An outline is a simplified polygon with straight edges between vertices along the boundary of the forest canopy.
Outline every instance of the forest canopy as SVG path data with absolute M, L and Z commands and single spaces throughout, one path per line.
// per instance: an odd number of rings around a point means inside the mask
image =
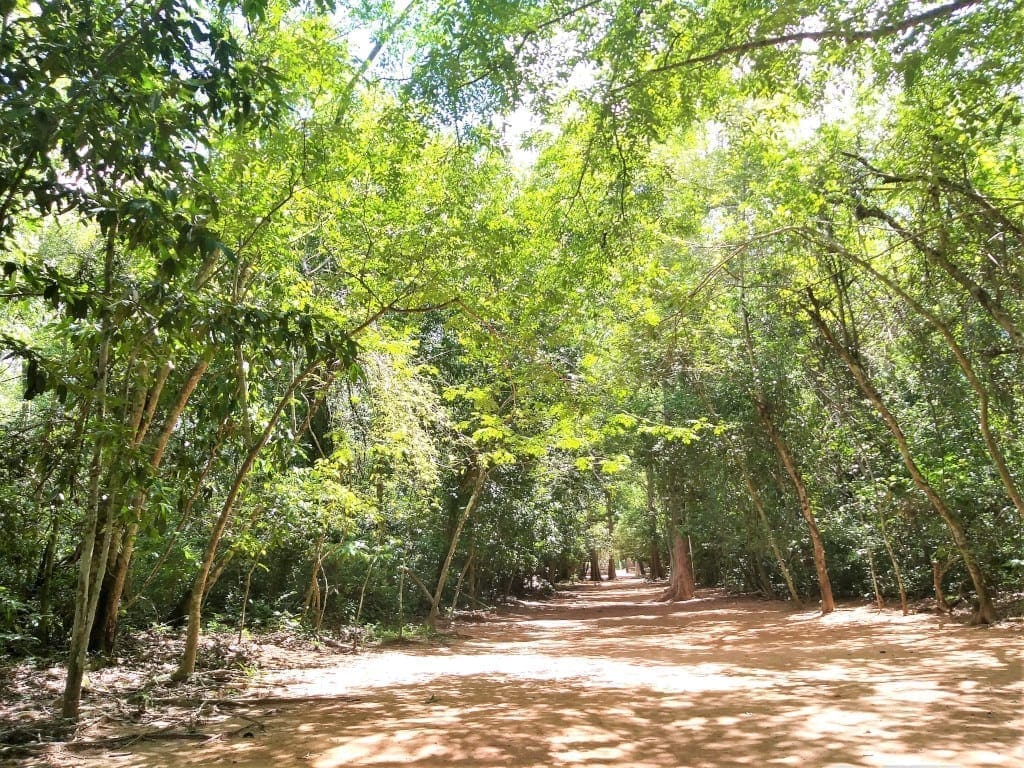
M 76 717 L 87 654 L 113 656 L 121 635 L 163 623 L 187 633 L 177 679 L 193 675 L 202 622 L 325 632 L 354 623 L 393 626 L 419 614 L 428 620 L 573 578 L 611 578 L 626 559 L 655 579 L 670 573 L 666 599 L 690 598 L 698 584 L 835 607 L 837 597 L 966 603 L 983 624 L 1024 589 L 1024 182 L 1024 7 L 1012 1 L 890 2 L 431 0 L 346 3 L 6 0 L 0 6 L 0 433 L 0 638 L 11 653 L 59 653 L 69 660 L 63 715 Z

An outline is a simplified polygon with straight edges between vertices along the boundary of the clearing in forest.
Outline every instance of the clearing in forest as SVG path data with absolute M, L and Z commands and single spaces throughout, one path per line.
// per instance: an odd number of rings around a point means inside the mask
M 631 578 L 602 584 L 578 586 L 546 603 L 529 604 L 483 622 L 457 623 L 448 641 L 427 645 L 408 643 L 340 658 L 329 667 L 267 670 L 254 683 L 264 700 L 217 718 L 215 707 L 199 728 L 214 737 L 204 740 L 145 740 L 51 755 L 54 764 L 86 766 L 353 766 L 774 766 L 1024 766 L 1022 635 L 1019 623 L 976 629 L 921 613 L 907 617 L 866 607 L 845 607 L 828 616 L 775 603 L 702 592 L 696 601 L 672 604 L 652 602 L 661 589 Z

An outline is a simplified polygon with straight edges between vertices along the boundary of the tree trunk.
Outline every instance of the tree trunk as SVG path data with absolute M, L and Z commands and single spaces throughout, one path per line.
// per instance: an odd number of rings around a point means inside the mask
M 821 613 L 827 614 L 836 610 L 828 573 L 825 551 L 807 490 L 793 456 L 775 425 L 765 395 L 754 353 L 753 341 L 749 326 L 749 318 L 744 302 L 742 312 L 744 335 L 749 360 L 756 385 L 753 397 L 755 408 L 770 440 L 789 477 L 797 495 L 801 513 L 805 521 L 812 546 L 815 568 L 821 596 Z
M 880 530 L 884 545 L 891 564 L 898 589 L 901 603 L 901 610 L 903 615 L 908 615 L 909 610 L 906 590 L 901 570 L 889 537 L 884 518 L 884 516 L 880 515 Z
M 915 233 L 909 230 L 888 213 L 876 208 L 866 208 L 858 205 L 857 214 L 859 218 L 874 218 L 884 221 L 898 234 L 913 244 L 928 261 L 942 269 L 974 299 L 1010 337 L 1017 352 L 1024 349 L 1024 334 L 998 299 L 973 280 L 970 275 L 950 260 L 944 249 L 931 246 Z
M 765 403 L 755 400 L 755 407 L 764 425 L 769 438 L 789 477 L 797 494 L 801 513 L 805 521 L 812 546 L 813 557 L 821 595 L 821 609 L 823 615 L 835 611 L 835 604 L 831 588 L 823 542 L 805 485 L 788 446 L 778 432 Z
M 650 566 L 649 571 L 651 580 L 659 580 L 665 577 L 665 573 L 661 558 L 660 546 L 657 541 L 653 541 L 651 546 L 650 559 Z
M 937 560 L 932 560 L 932 567 L 933 585 L 937 606 L 937 610 L 941 613 L 952 614 L 952 609 L 945 597 L 942 585 L 943 579 L 951 564 L 950 560 L 942 563 Z
M 1018 516 L 1024 517 L 1024 497 L 1010 471 L 1003 452 L 990 423 L 990 399 L 988 391 L 977 374 L 965 351 L 947 324 L 904 289 L 894 280 L 879 271 L 868 261 L 859 257 L 831 238 L 824 238 L 828 248 L 841 257 L 849 259 L 884 284 L 927 321 L 942 337 L 976 396 L 978 405 L 978 425 L 987 449 L 1003 485 L 1017 511 Z
M 464 580 L 468 570 L 472 563 L 475 554 L 471 551 L 465 563 L 458 576 L 449 614 L 449 619 L 453 618 L 456 612 L 459 599 L 462 591 Z
M 879 586 L 875 564 L 874 556 L 872 551 L 869 546 L 866 551 L 869 567 L 869 571 L 875 596 L 877 608 L 882 611 L 885 607 L 885 602 Z
M 671 572 L 669 585 L 659 598 L 664 601 L 672 601 L 689 600 L 695 598 L 695 585 L 692 570 L 692 565 L 686 541 L 674 525 L 671 537 L 672 544 L 671 553 Z
M 184 651 L 177 670 L 172 676 L 172 680 L 179 682 L 188 678 L 194 671 L 200 633 L 202 600 L 207 588 L 207 581 L 221 540 L 244 482 L 258 455 L 270 437 L 297 387 L 320 365 L 319 361 L 310 364 L 293 379 L 278 403 L 266 426 L 254 445 L 250 449 L 238 470 L 209 538 L 202 562 L 188 601 L 188 621 Z
M 646 481 L 647 509 L 649 527 L 650 547 L 650 580 L 660 580 L 665 574 L 661 563 L 658 528 L 658 515 L 656 503 L 656 488 L 653 459 L 649 459 L 645 468 Z
M 614 510 L 611 490 L 606 487 L 605 489 L 607 520 L 607 525 L 609 537 L 609 541 L 613 541 L 614 529 Z M 615 580 L 617 576 L 614 547 L 609 553 L 607 572 L 607 581 Z
M 695 585 L 687 537 L 684 537 L 683 532 L 686 525 L 684 494 L 684 483 L 673 473 L 668 490 L 668 505 L 671 511 L 670 527 L 671 555 L 671 566 L 670 583 L 661 596 L 660 600 L 667 601 L 689 600 L 695 597 Z
M 447 554 L 439 574 L 435 591 L 432 597 L 428 619 L 428 625 L 431 631 L 436 631 L 436 626 L 440 613 L 440 605 L 449 570 L 464 526 L 478 502 L 487 479 L 487 469 L 476 465 L 473 469 L 476 476 L 473 482 L 471 495 L 462 512 L 452 536 Z
M 964 562 L 976 593 L 979 605 L 974 617 L 974 623 L 994 623 L 998 617 L 982 571 L 975 558 L 966 536 L 962 523 L 926 479 L 913 458 L 906 436 L 894 415 L 890 412 L 881 395 L 873 385 L 864 369 L 845 346 L 839 342 L 821 315 L 820 306 L 812 291 L 808 289 L 807 293 L 811 303 L 808 314 L 827 342 L 836 352 L 847 366 L 861 390 L 879 414 L 893 436 L 904 464 L 918 488 L 925 494 L 935 511 L 944 521 L 950 531 L 954 543 Z
M 594 582 L 598 582 L 602 581 L 598 551 L 594 548 L 591 548 L 589 553 L 590 565 L 590 581 Z
M 769 522 L 761 495 L 754 484 L 744 465 L 743 471 L 744 481 L 758 517 L 765 531 L 770 548 L 785 582 L 792 601 L 795 605 L 800 606 L 802 602 L 795 586 L 794 580 L 775 538 L 774 533 Z
M 78 720 L 88 644 L 109 550 L 110 536 L 105 536 L 104 544 L 97 559 L 95 548 L 100 522 L 101 493 L 100 480 L 103 469 L 104 439 L 96 433 L 90 468 L 89 491 L 75 599 L 75 612 L 70 644 L 66 681 L 62 704 L 62 717 L 74 721 Z M 101 339 L 96 360 L 96 384 L 93 398 L 96 418 L 102 424 L 106 414 L 111 344 L 110 316 L 105 316 L 102 322 Z M 116 227 L 112 227 L 107 234 L 105 256 L 103 297 L 108 299 L 113 278 L 113 268 L 116 237 Z M 98 568 L 94 574 L 94 561 Z
M 121 602 L 131 563 L 134 545 L 138 532 L 146 499 L 146 492 L 140 489 L 133 498 L 131 520 L 121 535 L 108 580 L 103 584 L 103 599 L 97 616 L 99 633 L 93 639 L 96 649 L 108 654 L 113 652 L 116 643 Z M 181 416 L 199 381 L 208 368 L 210 356 L 207 352 L 194 367 L 184 383 L 177 400 L 165 418 L 163 426 L 156 440 L 149 463 L 149 470 L 154 473 L 160 467 L 170 439 Z M 168 366 L 164 365 L 158 374 L 157 381 L 149 393 L 150 407 L 146 414 L 140 413 L 132 448 L 136 448 L 143 441 L 167 377 Z
M 672 572 L 668 586 L 660 599 L 669 601 L 684 600 L 692 600 L 696 595 L 696 586 L 693 582 L 693 564 L 690 560 L 690 549 L 683 534 L 684 516 L 681 501 L 669 501 L 673 509 L 671 537 L 672 541 Z

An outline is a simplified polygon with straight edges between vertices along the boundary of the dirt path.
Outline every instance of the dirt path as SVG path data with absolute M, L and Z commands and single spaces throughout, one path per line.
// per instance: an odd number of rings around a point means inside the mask
M 145 741 L 113 749 L 65 755 L 65 765 L 131 767 L 212 765 L 334 768 L 344 766 L 631 766 L 1024 766 L 1024 636 L 1019 625 L 975 630 L 925 615 L 880 614 L 869 608 L 845 608 L 827 617 L 789 610 L 783 605 L 707 594 L 689 603 L 669 605 L 650 602 L 658 590 L 633 579 L 607 584 L 587 586 L 483 624 L 459 624 L 455 640 L 443 646 L 390 648 L 341 658 L 336 666 L 265 673 L 257 683 L 261 694 L 276 698 L 228 722 L 204 723 L 202 730 L 223 734 L 207 742 Z

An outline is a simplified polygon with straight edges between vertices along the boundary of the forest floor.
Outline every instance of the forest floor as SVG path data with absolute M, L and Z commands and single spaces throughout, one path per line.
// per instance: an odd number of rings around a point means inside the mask
M 151 700 L 144 724 L 133 728 L 120 717 L 97 718 L 72 741 L 51 745 L 14 764 L 126 768 L 206 766 L 339 768 L 343 766 L 530 766 L 628 766 L 632 768 L 671 766 L 1024 766 L 1024 631 L 1018 621 L 980 629 L 929 614 L 902 615 L 865 606 L 845 606 L 828 616 L 778 603 L 702 591 L 694 601 L 671 604 L 653 602 L 661 588 L 629 578 L 565 590 L 549 601 L 523 604 L 473 621 L 457 621 L 447 637 L 430 643 L 406 641 L 353 654 L 270 651 L 243 687 L 193 702 L 188 728 L 167 713 L 161 725 L 158 700 Z

